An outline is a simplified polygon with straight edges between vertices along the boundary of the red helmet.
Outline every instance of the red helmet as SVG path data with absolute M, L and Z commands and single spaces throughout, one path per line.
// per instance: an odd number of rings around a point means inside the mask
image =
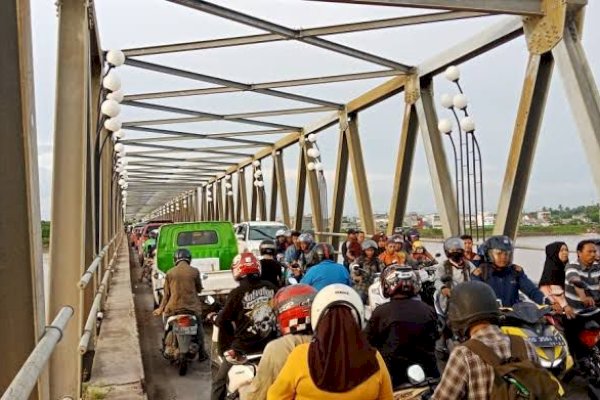
M 284 335 L 291 333 L 310 332 L 311 326 L 311 322 L 310 318 L 312 302 L 317 292 L 312 286 L 305 284 L 298 284 L 286 287 L 278 291 L 273 299 L 273 307 L 278 323 L 280 331 Z
M 260 264 L 254 254 L 250 252 L 244 252 L 234 258 L 233 262 L 232 269 L 233 276 L 235 280 L 239 280 L 250 276 L 259 277 L 261 273 Z

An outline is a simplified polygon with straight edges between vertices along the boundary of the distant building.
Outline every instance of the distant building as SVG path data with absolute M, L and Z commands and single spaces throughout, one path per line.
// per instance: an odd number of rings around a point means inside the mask
M 551 219 L 551 215 L 550 211 L 538 211 L 537 214 L 537 219 L 542 221 L 545 222 L 549 223 Z
M 441 220 L 439 214 L 435 213 L 433 214 L 429 214 L 423 217 L 424 226 L 425 225 L 426 225 L 432 228 L 437 229 L 441 229 L 442 225 Z

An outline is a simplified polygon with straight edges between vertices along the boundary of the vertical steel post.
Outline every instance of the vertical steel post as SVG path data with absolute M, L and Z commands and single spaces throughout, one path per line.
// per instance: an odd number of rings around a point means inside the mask
M 340 232 L 344 206 L 349 161 L 348 142 L 346 134 L 348 127 L 348 122 L 347 118 L 340 119 L 339 140 L 335 179 L 332 197 L 332 211 L 330 221 L 330 232 Z M 339 246 L 340 238 L 332 235 L 331 240 L 332 246 L 337 250 Z
M 59 29 L 56 98 L 56 115 L 53 177 L 51 247 L 50 302 L 49 313 L 54 316 L 64 305 L 71 305 L 74 310 L 73 322 L 82 320 L 80 291 L 77 285 L 84 266 L 85 209 L 86 143 L 84 134 L 87 129 L 88 110 L 85 101 L 88 89 L 89 31 L 87 2 L 80 0 L 64 0 L 60 3 L 59 14 Z M 78 351 L 79 331 L 77 322 L 68 325 L 63 333 L 63 337 L 51 358 L 49 366 L 50 378 L 50 399 L 61 399 L 66 396 L 79 399 L 80 391 L 80 357 Z M 112 233 L 116 231 L 114 222 Z
M 349 124 L 349 128 L 346 132 L 350 165 L 352 169 L 353 179 L 359 213 L 361 220 L 362 226 L 366 233 L 373 234 L 375 233 L 374 219 L 366 171 L 358 127 L 358 113 L 355 113 L 350 116 Z
M 248 203 L 247 188 L 245 176 L 245 169 L 240 169 L 238 172 L 238 217 L 239 215 L 238 222 L 244 221 L 248 221 L 250 216 L 249 214 Z
M 278 186 L 279 180 L 277 176 L 276 155 L 276 151 L 273 151 L 272 156 L 273 165 L 272 174 L 272 181 L 270 197 L 269 218 L 270 221 L 276 221 L 277 211 Z
M 37 143 L 35 120 L 34 85 L 30 17 L 30 5 L 28 0 L 7 0 L 0 3 L 0 35 L 4 42 L 0 47 L 0 112 L 2 144 L 0 148 L 0 161 L 1 165 L 0 184 L 5 191 L 0 198 L 0 206 L 3 211 L 0 227 L 0 252 L 2 259 L 0 266 L 0 281 L 5 282 L 0 293 L 0 320 L 4 326 L 0 331 L 0 388 L 7 388 L 44 332 L 45 319 L 40 210 L 39 202 Z M 48 385 L 47 374 L 43 374 L 38 381 L 38 386 L 29 399 L 48 399 Z
M 317 232 L 323 232 L 323 223 L 321 199 L 317 174 L 321 172 L 316 170 L 308 171 L 307 176 L 308 185 L 311 204 L 312 218 L 313 229 Z M 302 147 L 302 152 L 304 156 L 304 162 L 306 166 L 310 162 L 305 145 L 304 136 L 300 139 L 300 144 Z M 322 239 L 320 235 L 316 235 L 316 240 L 321 241 Z
M 600 98 L 598 87 L 581 43 L 580 32 L 583 16 L 583 9 L 576 14 L 569 16 L 562 41 L 553 49 L 553 54 L 556 60 L 571 110 L 579 132 L 597 190 L 600 192 Z
M 306 180 L 306 159 L 304 146 L 300 143 L 300 150 L 297 174 L 297 190 L 296 192 L 297 198 L 295 214 L 294 229 L 300 231 L 302 228 L 304 209 L 305 198 Z
M 453 193 L 452 186 L 452 181 L 446 158 L 441 136 L 438 129 L 438 121 L 433 100 L 433 83 L 431 77 L 426 77 L 421 80 L 420 85 L 420 94 L 415 103 L 415 107 L 423 140 L 427 160 L 432 181 L 435 200 L 440 217 L 445 237 L 454 236 L 458 234 L 456 230 L 459 218 L 455 202 L 456 200 L 453 195 L 447 195 Z
M 394 228 L 402 226 L 406 210 L 410 185 L 410 181 L 415 150 L 419 126 L 416 111 L 413 103 L 406 102 L 404 110 L 403 122 L 396 164 L 393 190 L 388 223 L 387 232 L 389 235 L 393 234 Z
M 286 225 L 291 227 L 291 223 L 289 207 L 287 187 L 286 184 L 284 163 L 283 162 L 283 153 L 280 151 L 276 151 L 273 160 L 276 173 L 276 178 L 278 182 L 279 196 L 281 208 L 281 212 L 283 221 Z
M 222 181 L 218 179 L 215 183 L 215 185 L 216 193 L 213 199 L 216 203 L 216 219 L 220 221 L 224 220 L 225 216 L 225 212 L 224 208 L 223 199 Z
M 498 207 L 498 212 L 493 234 L 503 234 L 515 238 L 518 229 L 528 184 L 535 151 L 543 116 L 554 63 L 552 55 L 550 52 L 541 55 L 530 54 L 514 129 L 512 142 L 507 163 L 507 167 Z

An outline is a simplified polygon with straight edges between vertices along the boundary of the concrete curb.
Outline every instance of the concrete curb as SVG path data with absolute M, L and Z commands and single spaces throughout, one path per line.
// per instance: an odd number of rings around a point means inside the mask
M 94 395 L 107 400 L 136 400 L 147 399 L 144 388 L 145 380 L 131 284 L 129 258 L 129 248 L 124 238 L 119 245 L 119 253 L 110 285 L 110 290 L 104 309 L 104 317 L 95 350 L 95 356 L 91 374 L 91 380 L 87 383 L 84 398 L 95 399 Z

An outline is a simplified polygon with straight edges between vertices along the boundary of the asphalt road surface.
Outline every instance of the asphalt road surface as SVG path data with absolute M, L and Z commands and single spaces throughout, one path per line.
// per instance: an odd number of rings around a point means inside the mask
M 163 332 L 161 318 L 153 316 L 153 299 L 151 286 L 147 282 L 139 283 L 139 277 L 141 270 L 136 262 L 131 261 L 131 277 L 142 356 L 143 365 L 145 374 L 145 388 L 149 400 L 210 400 L 211 370 L 210 361 L 200 362 L 196 359 L 190 362 L 187 374 L 182 377 L 178 375 L 177 367 L 169 363 L 161 354 L 159 350 Z

